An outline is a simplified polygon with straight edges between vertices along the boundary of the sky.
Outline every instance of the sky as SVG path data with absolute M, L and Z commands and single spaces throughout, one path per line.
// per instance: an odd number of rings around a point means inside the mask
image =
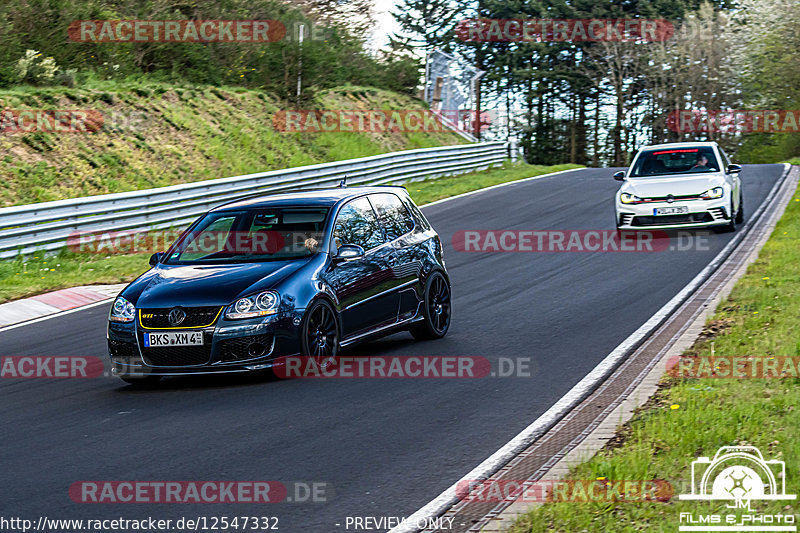
M 376 50 L 381 48 L 387 45 L 389 41 L 388 37 L 390 34 L 399 32 L 400 28 L 390 11 L 396 11 L 396 6 L 399 0 L 373 0 L 375 18 L 376 20 L 376 26 L 372 37 L 368 43 L 371 49 Z

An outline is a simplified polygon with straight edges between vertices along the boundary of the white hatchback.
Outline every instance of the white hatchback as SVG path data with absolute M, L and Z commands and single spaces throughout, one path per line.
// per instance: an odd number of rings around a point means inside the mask
M 704 227 L 717 226 L 724 230 L 734 231 L 744 218 L 740 177 L 741 166 L 731 163 L 722 149 L 714 142 L 689 142 L 646 146 L 638 152 L 629 169 L 615 173 L 614 178 L 623 182 L 615 198 L 616 224 L 618 229 L 667 229 L 685 227 Z

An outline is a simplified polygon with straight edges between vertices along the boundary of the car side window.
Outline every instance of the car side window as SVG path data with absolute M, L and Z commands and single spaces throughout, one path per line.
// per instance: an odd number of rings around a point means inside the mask
M 412 201 L 406 205 L 411 211 L 414 217 L 415 221 L 422 229 L 426 231 L 432 229 L 429 223 L 420 210 Z
M 334 228 L 334 240 L 336 247 L 346 244 L 352 244 L 361 246 L 367 251 L 384 243 L 384 236 L 379 221 L 366 197 L 361 197 L 349 202 L 339 211 Z
M 723 170 L 726 170 L 730 164 L 730 163 L 729 159 L 725 153 L 722 149 L 720 149 L 720 153 L 722 161 L 722 166 Z
M 396 195 L 389 193 L 371 194 L 369 197 L 378 215 L 378 217 L 386 233 L 388 240 L 393 240 L 413 230 L 414 226 L 414 220 L 406 207 L 403 203 Z

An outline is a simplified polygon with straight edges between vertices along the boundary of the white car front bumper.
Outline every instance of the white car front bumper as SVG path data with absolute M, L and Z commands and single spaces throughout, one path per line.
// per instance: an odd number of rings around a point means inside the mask
M 620 229 L 670 229 L 686 227 L 696 228 L 723 225 L 728 224 L 731 216 L 729 200 L 724 197 L 719 199 L 709 200 L 694 200 L 669 202 L 649 202 L 638 204 L 623 204 L 617 200 L 616 205 L 617 224 Z M 688 207 L 688 214 L 668 215 L 655 215 L 655 209 L 666 207 Z

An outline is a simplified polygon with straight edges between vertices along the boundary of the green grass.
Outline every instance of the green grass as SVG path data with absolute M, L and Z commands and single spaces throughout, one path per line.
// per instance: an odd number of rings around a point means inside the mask
M 13 260 L 0 261 L 0 303 L 72 286 L 106 283 L 117 283 L 129 281 L 148 269 L 149 253 L 103 256 L 63 251 L 56 255 L 48 256 L 37 254 Z M 576 165 L 559 165 L 550 167 L 506 162 L 503 166 L 484 171 L 412 183 L 407 186 L 417 204 L 422 204 L 446 197 L 514 180 L 572 168 L 580 168 Z
M 795 157 L 787 161 L 785 161 L 789 163 L 792 165 L 800 165 L 800 157 Z
M 800 494 L 800 380 L 792 377 L 781 379 L 682 379 L 665 377 L 657 394 L 624 426 L 612 443 L 570 473 L 571 479 L 647 480 L 664 479 L 671 482 L 677 494 L 689 489 L 690 462 L 699 456 L 712 456 L 723 445 L 754 445 L 768 458 L 786 461 L 786 492 Z M 760 255 L 707 324 L 704 333 L 686 355 L 746 356 L 765 357 L 800 355 L 800 194 L 796 193 Z M 524 515 L 512 529 L 513 533 L 551 531 L 616 531 L 679 531 L 679 512 L 728 514 L 733 512 L 720 503 L 680 501 L 675 497 L 666 503 L 547 503 Z M 767 502 L 753 500 L 753 512 L 793 514 L 798 510 L 797 501 Z
M 0 261 L 0 303 L 68 287 L 92 284 L 110 284 L 130 281 L 149 268 L 148 262 L 149 254 L 137 254 L 102 256 L 86 254 L 80 254 L 64 251 L 54 255 L 35 254 L 27 257 L 19 257 L 13 260 Z
M 0 109 L 72 109 L 98 111 L 104 118 L 104 128 L 94 133 L 18 133 L 0 136 L 0 207 L 84 196 L 128 191 L 374 155 L 394 151 L 464 143 L 464 139 L 451 132 L 397 133 L 363 132 L 288 133 L 274 129 L 273 121 L 275 112 L 295 107 L 259 91 L 237 87 L 171 86 L 152 81 L 137 82 L 133 80 L 119 82 L 91 80 L 79 88 L 23 86 L 0 91 Z M 378 109 L 390 107 L 422 110 L 426 105 L 417 99 L 383 90 L 346 86 L 318 92 L 314 101 L 302 106 L 308 109 Z

